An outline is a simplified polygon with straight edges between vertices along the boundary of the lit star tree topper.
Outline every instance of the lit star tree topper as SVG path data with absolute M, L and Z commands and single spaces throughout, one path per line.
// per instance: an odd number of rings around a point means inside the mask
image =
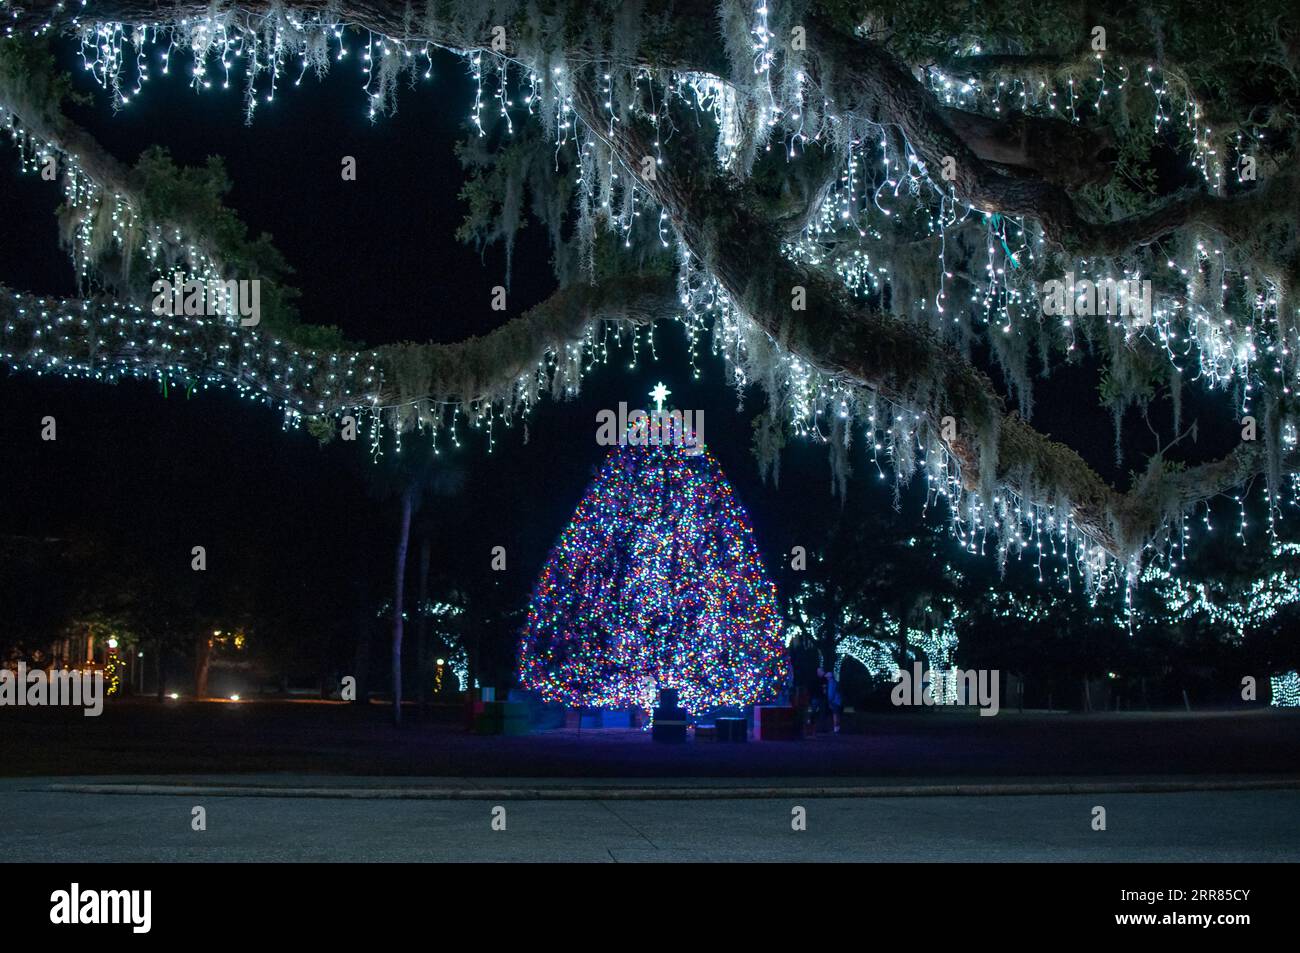
M 697 715 L 723 706 L 740 707 L 775 699 L 785 678 L 786 664 L 776 590 L 765 571 L 748 518 L 715 459 L 707 451 L 694 454 L 668 441 L 648 446 L 623 445 L 613 449 L 548 557 L 534 592 L 520 642 L 520 682 L 549 701 L 584 707 L 652 709 L 659 688 L 678 688 L 682 705 Z M 661 404 L 668 391 L 660 384 L 652 394 Z

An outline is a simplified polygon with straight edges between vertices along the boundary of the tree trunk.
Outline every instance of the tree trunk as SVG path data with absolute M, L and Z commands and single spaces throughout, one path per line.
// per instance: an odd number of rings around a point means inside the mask
M 832 670 L 837 657 L 837 637 L 835 633 L 835 628 L 828 612 L 820 618 L 817 633 L 813 640 L 813 645 L 815 649 L 819 665 L 825 670 Z
M 908 619 L 911 613 L 912 601 L 906 597 L 898 603 L 897 611 L 898 615 L 897 640 L 898 644 L 897 653 L 901 668 L 907 668 L 909 659 L 908 646 Z M 927 668 L 930 662 L 928 658 L 924 660 Z
M 421 541 L 418 579 L 417 668 L 418 681 L 417 698 L 422 716 L 427 712 L 430 697 L 432 672 L 428 648 L 428 635 L 429 621 L 425 610 L 428 596 L 428 583 L 431 549 L 431 542 L 427 534 Z
M 211 637 L 205 634 L 197 637 L 196 644 L 195 677 L 195 697 L 201 699 L 208 697 L 208 685 L 212 644 Z
M 395 562 L 395 586 L 393 607 L 392 678 L 393 723 L 398 726 L 401 722 L 402 682 L 402 668 L 401 659 L 404 625 L 404 582 L 411 521 L 414 503 L 415 487 L 412 481 L 402 494 L 402 511 Z

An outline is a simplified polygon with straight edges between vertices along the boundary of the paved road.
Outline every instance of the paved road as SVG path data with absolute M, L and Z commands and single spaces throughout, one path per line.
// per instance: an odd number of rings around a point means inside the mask
M 1072 860 L 1089 861 L 1300 861 L 1300 790 L 1078 795 L 914 797 L 806 799 L 807 831 L 791 830 L 792 802 L 784 799 L 525 801 L 504 801 L 506 830 L 492 830 L 492 801 L 371 800 L 53 793 L 14 778 L 0 786 L 0 823 L 6 861 L 666 861 L 778 861 L 789 860 L 936 861 Z M 191 830 L 192 807 L 206 807 L 207 831 Z M 1107 830 L 1092 831 L 1092 808 L 1105 806 Z

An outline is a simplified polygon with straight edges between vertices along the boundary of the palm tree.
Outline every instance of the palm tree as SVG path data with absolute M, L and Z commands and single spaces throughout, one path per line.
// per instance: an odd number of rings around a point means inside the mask
M 371 480 L 372 490 L 382 497 L 397 493 L 400 501 L 400 514 L 394 562 L 394 580 L 391 669 L 394 725 L 401 725 L 402 685 L 402 656 L 405 609 L 405 581 L 412 522 L 427 494 L 449 496 L 461 492 L 465 479 L 463 467 L 433 452 L 431 444 L 419 443 L 385 457 L 386 464 L 374 468 Z M 427 574 L 427 555 L 421 559 L 421 575 Z M 421 593 L 426 585 L 422 578 Z

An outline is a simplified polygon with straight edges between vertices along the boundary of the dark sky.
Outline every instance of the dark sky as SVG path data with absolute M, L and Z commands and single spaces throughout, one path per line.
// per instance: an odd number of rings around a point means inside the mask
M 163 144 L 182 165 L 221 155 L 235 185 L 228 199 L 255 233 L 266 230 L 294 269 L 304 320 L 339 325 L 349 337 L 372 345 L 401 340 L 451 341 L 489 330 L 504 319 L 488 307 L 490 287 L 503 283 L 503 254 L 492 248 L 484 256 L 455 240 L 462 172 L 453 154 L 473 97 L 464 64 L 445 54 L 436 60 L 434 80 L 400 91 L 398 115 L 369 122 L 356 63 L 337 64 L 325 80 L 283 85 L 275 104 L 261 103 L 252 127 L 244 124 L 241 91 L 191 91 L 180 70 L 151 82 L 142 96 L 116 115 L 85 73 L 75 80 L 96 99 L 75 114 L 118 158 L 132 162 L 147 145 Z M 159 561 L 187 570 L 189 547 L 207 542 L 210 560 L 267 567 L 263 584 L 329 596 L 359 576 L 378 593 L 388 584 L 396 506 L 367 496 L 365 447 L 338 443 L 322 448 L 306 431 L 283 432 L 279 413 L 220 394 L 162 396 L 156 384 L 128 383 L 113 387 L 0 373 L 1 535 L 58 536 L 77 528 L 113 540 L 135 540 L 131 553 L 154 550 Z M 748 509 L 771 568 L 796 543 L 814 547 L 842 508 L 832 497 L 824 448 L 803 444 L 786 450 L 780 489 L 762 485 L 749 450 L 750 418 L 762 408 L 758 394 L 749 395 L 741 412 L 720 361 L 703 360 L 701 380 L 692 380 L 680 332 L 665 326 L 658 330 L 659 363 L 643 348 L 637 369 L 604 368 L 593 375 L 576 401 L 540 406 L 526 445 L 522 430 L 499 431 L 494 453 L 472 440 L 445 459 L 466 470 L 468 490 L 449 505 L 434 501 L 424 516 L 435 541 L 435 572 L 452 579 L 486 570 L 491 546 L 508 547 L 510 588 L 524 594 L 606 450 L 594 442 L 595 412 L 624 400 L 641 407 L 654 381 L 665 380 L 677 406 L 705 409 L 708 443 Z M 57 185 L 18 175 L 16 151 L 1 150 L 0 220 L 20 224 L 0 261 L 0 281 L 12 288 L 55 294 L 72 293 L 72 269 L 56 240 Z M 1093 371 L 1063 371 L 1038 394 L 1037 425 L 1086 449 L 1091 463 L 1112 472 L 1110 420 L 1095 404 Z M 509 318 L 541 300 L 555 287 L 541 228 L 523 231 L 516 252 Z M 882 488 L 858 441 L 848 509 L 889 506 L 891 493 Z M 57 444 L 39 441 L 39 420 L 50 413 L 60 422 Z M 358 180 L 342 182 L 339 163 L 345 154 L 357 157 Z M 901 519 L 917 520 L 919 500 L 908 499 Z M 1079 414 L 1080 392 L 1091 406 Z

